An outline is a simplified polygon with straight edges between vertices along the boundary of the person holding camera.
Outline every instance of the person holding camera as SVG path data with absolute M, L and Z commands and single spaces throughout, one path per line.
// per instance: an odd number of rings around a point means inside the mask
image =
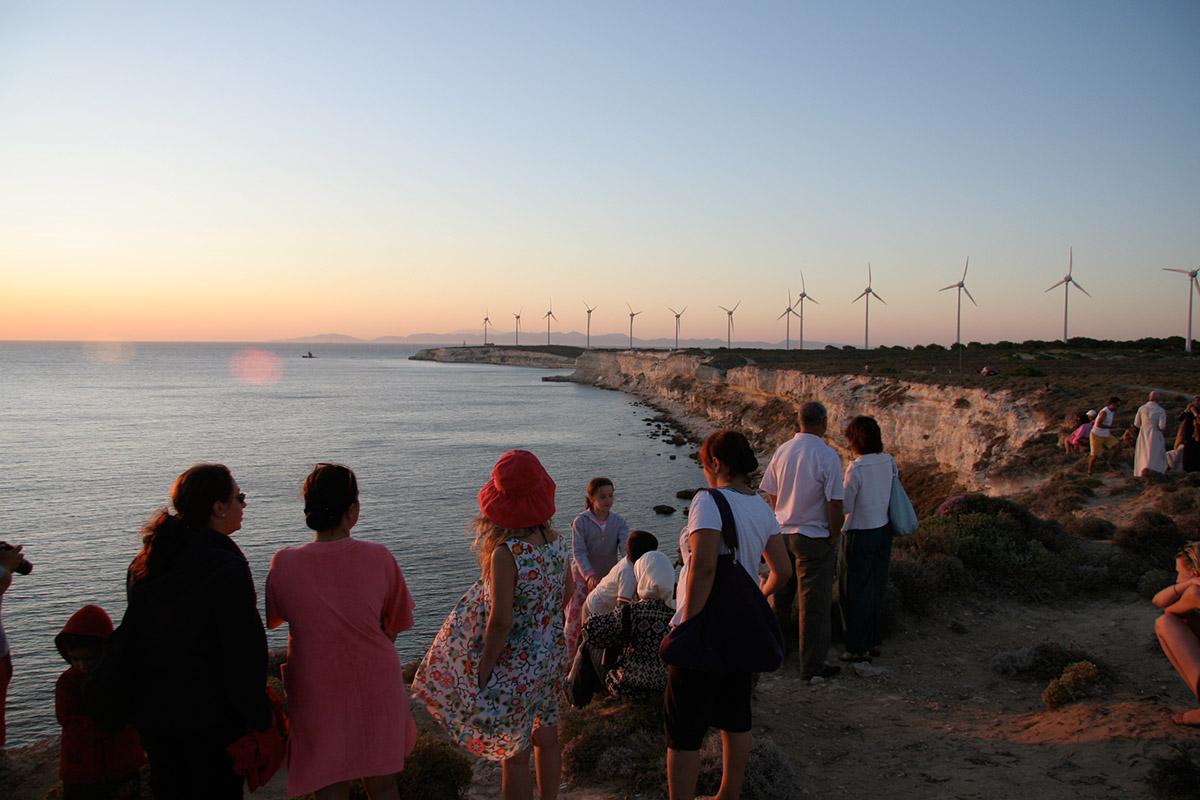
M 22 546 L 12 546 L 0 541 L 0 612 L 2 612 L 3 595 L 11 585 L 13 573 L 28 574 L 32 567 L 22 554 Z M 4 630 L 2 616 L 0 616 L 0 747 L 4 746 L 6 739 L 5 712 L 7 691 L 12 675 L 12 662 L 9 644 Z

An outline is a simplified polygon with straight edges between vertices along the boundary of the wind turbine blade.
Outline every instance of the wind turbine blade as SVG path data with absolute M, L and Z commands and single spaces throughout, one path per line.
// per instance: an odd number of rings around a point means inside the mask
M 719 306 L 719 308 L 727 313 L 727 314 L 732 313 L 729 309 L 722 306 Z
M 963 276 L 961 280 L 965 281 L 965 279 L 969 265 L 969 257 L 967 257 L 966 263 L 964 267 L 964 271 Z
M 676 312 L 672 307 L 668 307 L 668 308 L 671 312 L 677 316 L 679 316 L 679 313 L 681 312 Z
M 872 279 L 871 266 L 869 262 L 868 266 L 869 278 L 868 282 L 868 286 L 870 286 L 872 282 Z
M 978 305 L 977 303 L 971 295 L 968 289 L 963 285 L 963 290 L 974 305 Z
M 887 304 L 878 294 L 873 291 L 870 293 L 875 296 L 879 302 L 886 304 Z
M 952 289 L 957 288 L 959 284 L 958 283 L 939 289 L 939 291 L 944 291 Z
M 1172 268 L 1161 268 L 1165 271 L 1169 271 L 1181 274 L 1189 275 L 1193 275 L 1192 271 L 1185 270 Z
M 792 308 L 789 307 L 777 317 L 777 319 L 781 319 L 785 317 L 790 312 L 792 312 Z
M 787 309 L 791 312 L 792 315 L 797 316 L 797 318 L 802 318 L 800 314 L 796 312 L 794 308 L 789 308 L 791 309 Z
M 857 300 L 862 298 L 863 297 L 868 294 L 868 290 L 864 290 L 860 295 L 855 298 L 852 302 L 857 302 Z
M 807 299 L 812 302 L 815 303 L 819 304 L 819 302 L 815 300 L 815 298 L 810 297 L 812 296 L 807 296 Z
M 1054 284 L 1045 291 L 1048 292 L 1067 282 L 1069 278 L 1065 278 Z
M 802 292 L 803 294 L 806 290 L 805 282 L 804 276 L 802 271 L 800 271 L 801 276 L 802 280 Z
M 680 313 L 679 311 L 680 315 L 681 315 L 686 312 L 686 311 L 688 307 L 686 305 L 685 307 Z
M 1072 275 L 1073 267 L 1073 245 L 1070 250 L 1069 261 L 1069 267 L 1068 276 Z
M 1071 283 L 1075 285 L 1077 289 L 1084 292 L 1085 295 L 1092 296 L 1080 285 L 1076 281 L 1072 280 Z
M 736 311 L 736 310 L 740 305 L 740 301 L 737 302 L 732 310 L 732 311 Z

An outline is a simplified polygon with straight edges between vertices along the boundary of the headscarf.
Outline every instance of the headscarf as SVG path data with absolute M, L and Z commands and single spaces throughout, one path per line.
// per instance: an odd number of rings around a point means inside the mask
M 662 551 L 654 550 L 644 554 L 636 561 L 634 566 L 637 583 L 637 594 L 641 600 L 660 600 L 670 607 L 674 607 L 675 572 L 669 558 Z

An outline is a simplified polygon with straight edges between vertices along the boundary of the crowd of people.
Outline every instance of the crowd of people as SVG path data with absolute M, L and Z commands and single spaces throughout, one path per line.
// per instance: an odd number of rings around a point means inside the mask
M 698 456 L 710 491 L 696 493 L 680 536 L 678 565 L 659 549 L 657 539 L 614 512 L 615 488 L 609 478 L 592 479 L 568 538 L 555 529 L 556 484 L 533 453 L 514 449 L 499 459 L 478 496 L 479 512 L 469 524 L 481 574 L 451 611 L 415 672 L 410 691 L 453 741 L 477 756 L 501 763 L 504 798 L 554 798 L 563 772 L 558 725 L 563 702 L 584 708 L 597 692 L 663 705 L 670 800 L 694 798 L 702 743 L 710 728 L 720 730 L 723 754 L 720 800 L 739 798 L 751 746 L 751 674 L 748 670 L 714 671 L 664 663 L 659 650 L 674 627 L 702 613 L 710 602 L 731 519 L 736 532 L 737 560 L 770 602 L 804 680 L 831 678 L 842 668 L 829 662 L 835 575 L 845 642 L 841 662 L 869 662 L 883 654 L 882 611 L 893 537 L 888 508 L 899 473 L 876 419 L 858 415 L 843 430 L 853 460 L 846 467 L 827 441 L 830 416 L 821 402 L 807 402 L 799 409 L 799 432 L 772 455 L 757 491 L 750 481 L 760 465 L 744 435 L 725 429 L 706 438 Z M 119 628 L 100 607 L 88 605 L 71 615 L 54 643 L 68 665 L 55 690 L 56 715 L 62 727 L 61 773 L 64 798 L 137 798 L 140 766 L 148 760 L 151 787 L 158 798 L 233 798 L 265 780 L 286 754 L 289 794 L 346 799 L 350 781 L 361 778 L 371 798 L 397 798 L 396 782 L 417 736 L 394 639 L 413 625 L 414 600 L 390 549 L 351 536 L 360 514 L 357 477 L 342 464 L 318 464 L 303 483 L 304 520 L 313 540 L 275 553 L 267 577 L 264 626 L 249 565 L 231 536 L 241 529 L 247 498 L 226 466 L 200 463 L 180 475 L 171 490 L 172 508 L 157 511 L 142 531 L 142 547 L 126 573 L 127 609 Z M 1200 693 L 1200 542 L 1179 552 L 1176 583 L 1153 598 L 1164 613 L 1156 627 L 1162 647 L 1190 688 Z M 289 715 L 265 684 L 268 656 L 265 628 L 287 625 L 290 638 L 282 677 Z M 1147 435 L 1146 468 L 1153 468 L 1166 417 L 1153 394 L 1136 418 L 1138 436 Z M 1093 458 L 1105 455 L 1119 398 L 1087 418 Z M 21 547 L 0 548 L 0 596 L 24 563 Z M 7 687 L 12 662 L 0 627 L 0 688 Z M 1180 724 L 1200 724 L 1200 709 L 1180 716 Z M 1193 437 L 1200 399 L 1189 405 Z
M 1200 471 L 1200 425 L 1196 425 L 1200 412 L 1200 396 L 1194 396 L 1177 416 L 1178 426 L 1172 449 L 1167 449 L 1168 414 L 1161 404 L 1162 398 L 1160 391 L 1151 391 L 1146 403 L 1138 408 L 1129 427 L 1119 435 L 1114 429 L 1117 414 L 1122 404 L 1121 398 L 1113 395 L 1102 408 L 1077 414 L 1073 422 L 1075 427 L 1061 439 L 1066 453 L 1089 453 L 1088 476 L 1093 474 L 1097 461 L 1103 459 L 1109 470 L 1114 468 L 1115 460 L 1125 445 L 1133 448 L 1133 476 L 1141 476 L 1147 472 L 1159 473 L 1184 471 L 1189 472 Z

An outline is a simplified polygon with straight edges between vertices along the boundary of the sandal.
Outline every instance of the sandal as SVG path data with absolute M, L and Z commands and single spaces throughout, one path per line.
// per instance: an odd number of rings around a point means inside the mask
M 839 658 L 840 661 L 850 663 L 870 663 L 872 659 L 869 655 L 860 653 L 860 654 L 845 652 Z
M 1200 709 L 1178 714 L 1172 714 L 1171 717 L 1172 722 L 1177 725 L 1183 727 L 1200 727 Z M 1196 721 L 1192 722 L 1187 722 L 1187 715 L 1195 712 L 1197 716 Z

